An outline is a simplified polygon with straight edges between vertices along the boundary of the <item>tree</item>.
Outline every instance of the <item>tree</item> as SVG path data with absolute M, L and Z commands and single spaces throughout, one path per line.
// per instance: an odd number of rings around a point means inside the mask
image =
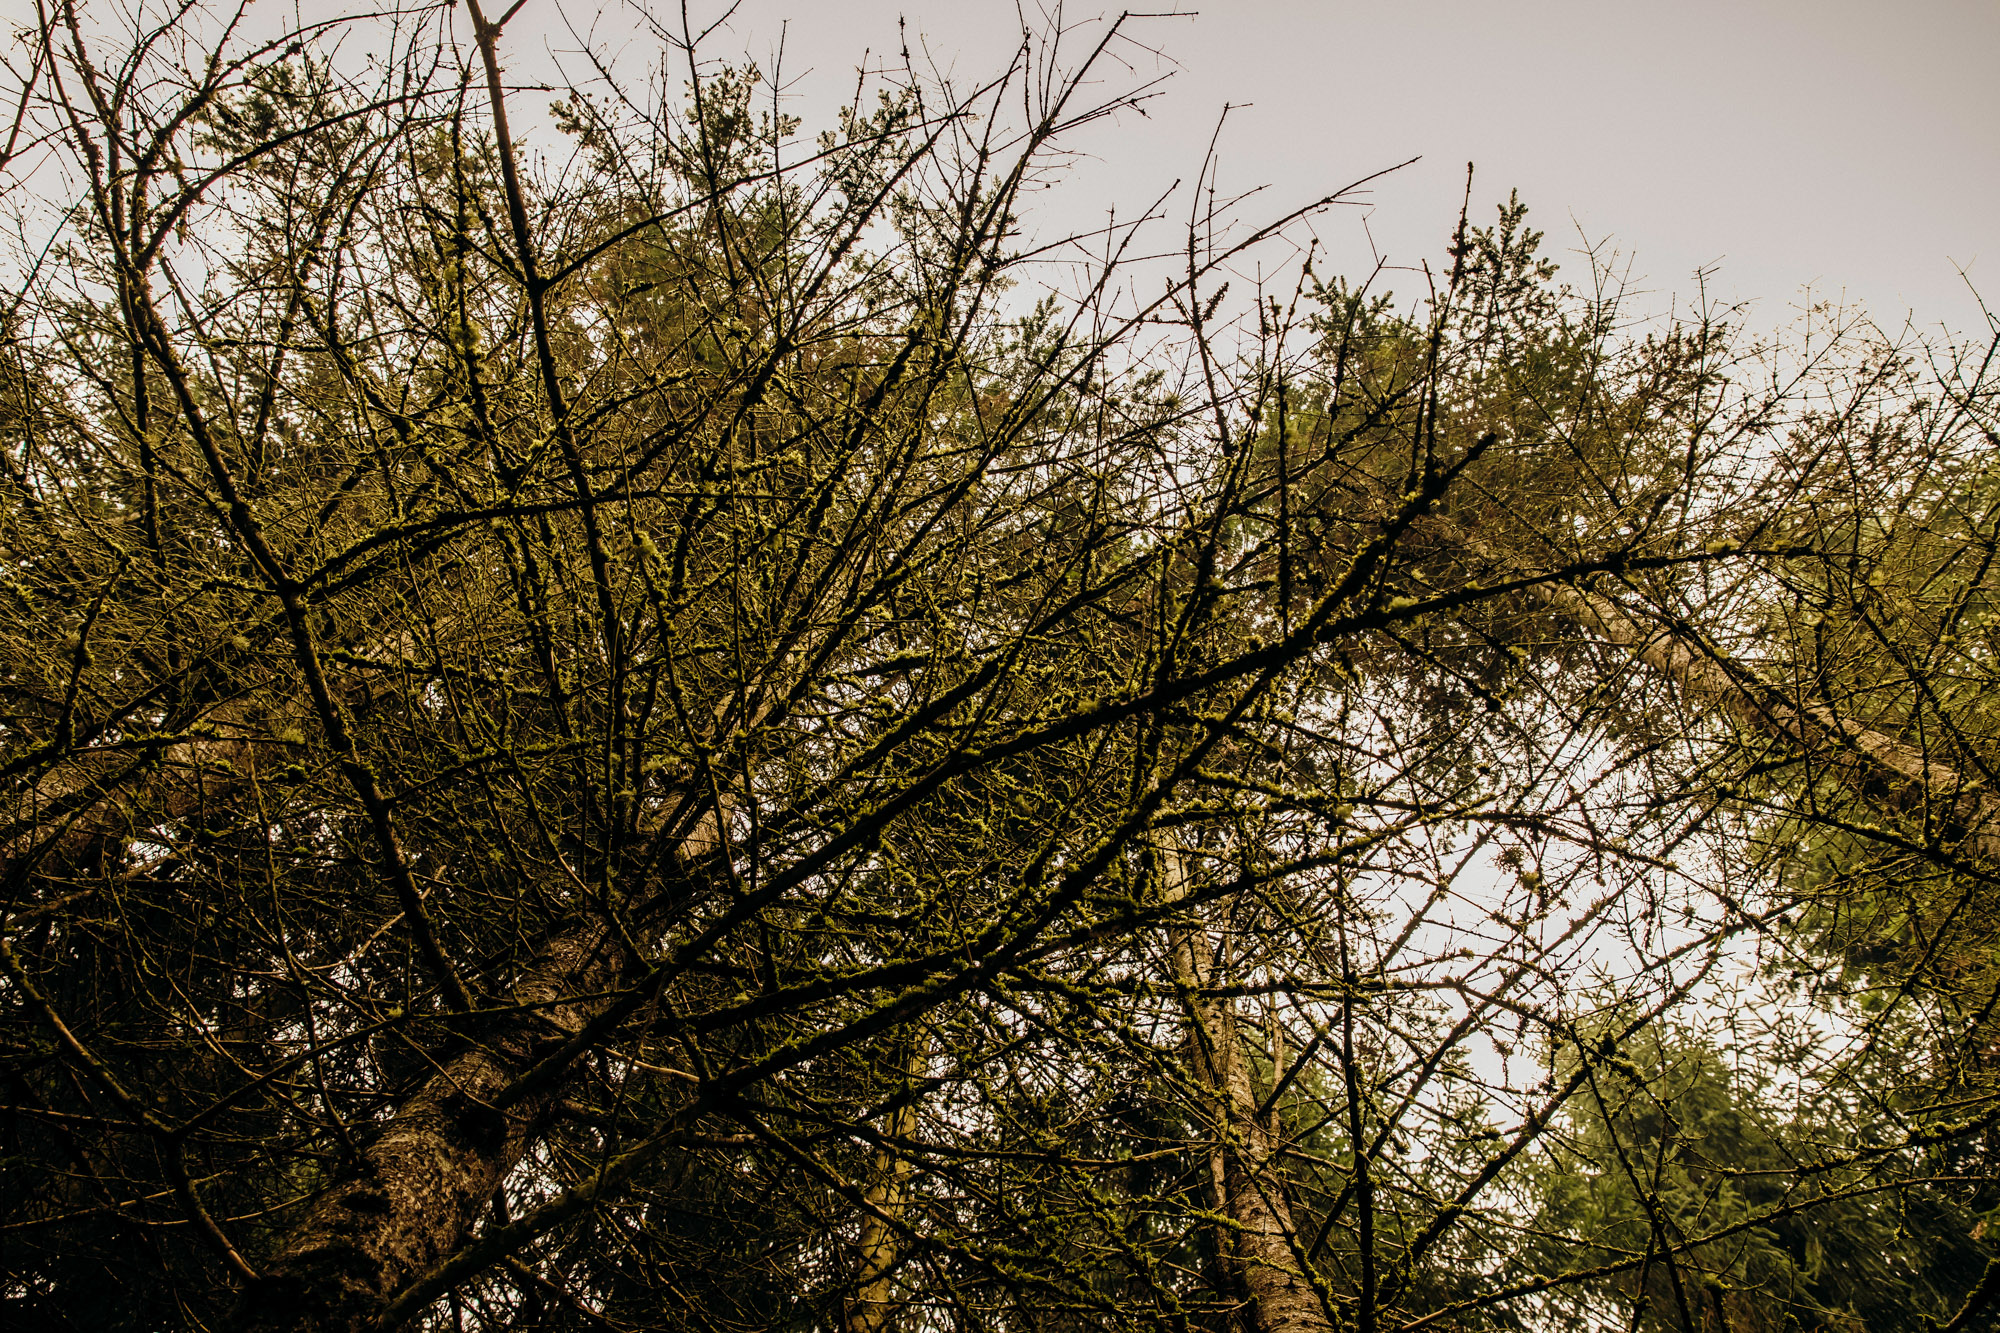
M 1783 1039 L 1742 1033 L 1712 1049 L 1675 1024 L 1648 1035 L 1615 999 L 1590 1024 L 1548 1034 L 1550 1050 L 1588 1085 L 1572 1100 L 1570 1157 L 1555 1139 L 1544 1221 L 1565 1237 L 1541 1265 L 1604 1232 L 1561 1217 L 1580 1191 L 1638 1231 L 1597 1256 L 1634 1313 L 1665 1325 L 1880 1327 L 1972 1326 L 1996 1292 L 1981 1218 L 1990 1207 L 1992 1092 L 1986 1068 L 1995 981 L 1976 942 L 1996 828 L 1983 714 L 1984 651 L 1958 649 L 1958 628 L 1984 604 L 1991 560 L 1983 486 L 1993 429 L 1992 347 L 1896 341 L 1820 308 L 1775 375 L 1756 409 L 1695 419 L 1688 455 L 1717 419 L 1767 429 L 1782 408 L 1787 439 L 1744 470 L 1715 469 L 1729 507 L 1711 508 L 1710 549 L 1730 553 L 1761 541 L 1777 549 L 1731 565 L 1731 584 L 1693 587 L 1615 568 L 1584 583 L 1536 585 L 1529 597 L 1561 624 L 1632 657 L 1687 701 L 1714 711 L 1709 725 L 1660 724 L 1628 706 L 1635 739 L 1679 748 L 1681 771 L 1656 777 L 1649 805 L 1695 791 L 1741 836 L 1706 873 L 1762 882 L 1761 1002 L 1796 1017 Z M 1425 520 L 1445 549 L 1516 574 L 1535 568 L 1522 552 L 1560 543 L 1561 512 L 1541 533 L 1502 535 L 1513 514 Z M 1630 551 L 1643 551 L 1663 508 L 1632 486 Z M 1531 405 L 1579 399 L 1518 353 L 1511 361 L 1539 379 Z M 1608 476 L 1629 486 L 1636 470 L 1596 461 L 1586 494 Z M 1744 505 L 1744 481 L 1784 501 Z M 1789 1105 L 1755 1095 L 1775 1083 L 1791 1087 Z M 1640 482 L 1662 478 L 1657 464 L 1636 469 Z M 1614 409 L 1647 401 L 1628 389 Z
M 686 97 L 607 83 L 568 90 L 554 111 L 568 157 L 538 160 L 510 124 L 500 24 L 475 4 L 266 36 L 198 8 L 107 31 L 70 3 L 45 11 L 19 78 L 16 283 L 7 334 L 0 735 L 9 786 L 0 993 L 6 1076 L 5 1299 L 17 1320 L 59 1327 L 1090 1327 L 1510 1327 L 1713 1239 L 1656 1226 L 1650 1250 L 1552 1266 L 1536 1223 L 1611 1234 L 1533 1196 L 1548 1164 L 1644 1136 L 1590 1102 L 1600 1048 L 1642 1072 L 1669 1017 L 1800 896 L 1776 823 L 1731 822 L 1738 785 L 1784 817 L 1839 833 L 1825 798 L 1947 814 L 1954 874 L 1977 870 L 1984 799 L 1888 718 L 1790 689 L 1783 659 L 1744 664 L 1719 650 L 1842 548 L 1818 503 L 1866 523 L 1896 496 L 1840 481 L 1844 447 L 1890 430 L 1914 380 L 1877 376 L 1845 412 L 1819 410 L 1854 364 L 1822 355 L 1776 385 L 1715 320 L 1627 338 L 1610 301 L 1558 289 L 1516 202 L 1487 230 L 1461 222 L 1450 275 L 1414 311 L 1306 272 L 1291 299 L 1227 307 L 1227 277 L 1302 214 L 1251 230 L 1191 212 L 1182 272 L 1135 298 L 1121 282 L 1145 221 L 1052 264 L 1018 237 L 1024 190 L 1050 172 L 1066 132 L 1129 101 L 1087 99 L 1124 20 L 1075 61 L 1050 37 L 978 89 L 893 70 L 808 146 L 750 68 L 709 65 L 693 29 L 657 33 L 687 74 Z M 1895 456 L 1957 460 L 1990 401 L 1978 383 Z M 1906 1145 L 1981 1132 L 1930 1110 L 1898 1123 Z M 1615 984 L 1587 1008 L 1572 981 L 1609 956 Z
M 1625 1043 L 1618 1059 L 1600 1063 L 1577 1102 L 1574 1138 L 1555 1157 L 1540 1222 L 1553 1234 L 1585 1241 L 1584 1262 L 1602 1264 L 1642 1252 L 1648 1261 L 1607 1283 L 1631 1319 L 1650 1327 L 1932 1329 L 1954 1318 L 1992 1257 L 1979 1224 L 1981 1183 L 1950 1166 L 1935 1146 L 1910 1146 L 1894 1112 L 1911 1109 L 1891 1062 L 1875 1062 L 1814 1083 L 1786 1099 L 1781 1080 L 1802 1061 L 1796 1052 L 1749 1050 L 1737 1039 L 1725 1056 L 1692 1033 Z M 1788 1056 L 1746 1079 L 1755 1057 Z M 1571 1308 L 1579 1315 L 1604 1292 L 1580 1293 Z

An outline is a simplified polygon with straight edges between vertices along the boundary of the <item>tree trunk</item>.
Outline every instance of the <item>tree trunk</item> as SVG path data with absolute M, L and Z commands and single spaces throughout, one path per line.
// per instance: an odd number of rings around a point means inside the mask
M 855 1296 L 849 1300 L 845 1319 L 848 1333 L 882 1333 L 890 1327 L 898 1306 L 894 1299 L 894 1272 L 902 1257 L 901 1232 L 894 1223 L 901 1220 L 907 1200 L 907 1181 L 912 1169 L 907 1158 L 890 1146 L 873 1154 L 873 1175 L 863 1196 L 866 1203 L 859 1240 L 860 1261 Z M 914 1095 L 885 1119 L 884 1134 L 889 1140 L 906 1139 L 915 1134 L 918 1118 Z M 923 1077 L 928 1065 L 925 1042 L 913 1036 L 905 1070 L 911 1085 Z
M 1834 770 L 1863 799 L 1901 815 L 1928 808 L 1937 812 L 1962 839 L 1965 848 L 1985 860 L 2000 861 L 2000 801 L 1956 768 L 1932 761 L 1915 747 L 1840 715 L 1823 703 L 1794 701 L 1752 667 L 1730 664 L 1691 645 L 1683 632 L 1642 623 L 1611 598 L 1580 584 L 1542 582 L 1527 589 L 1529 598 L 1610 644 L 1626 649 L 1694 696 L 1723 711 L 1747 729 L 1786 744 Z M 1442 543 L 1473 555 L 1508 579 L 1530 579 L 1536 574 L 1447 519 L 1433 517 L 1423 521 Z
M 512 1169 L 520 1162 L 561 1093 L 558 1082 L 500 1109 L 494 1104 L 520 1074 L 602 1011 L 607 1000 L 567 1001 L 566 996 L 597 995 L 616 987 L 624 970 L 622 952 L 601 925 L 589 924 L 559 935 L 542 951 L 512 994 L 522 1007 L 487 1024 L 468 1048 L 442 1065 L 396 1113 L 377 1139 L 318 1197 L 246 1296 L 234 1326 L 243 1333 L 285 1330 L 350 1333 L 375 1327 L 380 1312 L 398 1290 L 433 1267 L 460 1245 Z
M 1174 977 L 1188 1013 L 1191 1046 L 1197 1077 L 1210 1094 L 1216 1131 L 1209 1162 L 1219 1210 L 1231 1221 L 1219 1247 L 1231 1262 L 1249 1300 L 1252 1326 L 1261 1333 L 1333 1333 L 1334 1326 L 1301 1265 L 1287 1187 L 1277 1157 L 1280 1138 L 1262 1115 L 1241 1048 L 1233 1003 L 1207 996 L 1206 935 L 1198 928 L 1179 933 L 1172 942 Z M 1178 846 L 1163 848 L 1168 901 L 1185 896 L 1185 867 Z
M 449 1059 L 400 1107 L 379 1135 L 316 1199 L 247 1292 L 232 1326 L 236 1333 L 359 1333 L 377 1328 L 380 1314 L 397 1292 L 436 1267 L 463 1244 L 503 1183 L 532 1146 L 562 1095 L 562 1079 L 549 1079 L 528 1095 L 505 1097 L 518 1078 L 608 1010 L 630 969 L 631 957 L 601 920 L 591 919 L 554 937 L 535 957 L 513 989 L 511 1006 L 477 1030 L 466 1049 Z M 713 810 L 680 843 L 682 865 L 691 867 L 722 847 Z

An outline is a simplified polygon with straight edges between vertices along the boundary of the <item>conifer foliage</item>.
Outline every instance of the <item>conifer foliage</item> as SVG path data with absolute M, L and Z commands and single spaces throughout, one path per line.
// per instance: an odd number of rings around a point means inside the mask
M 0 1308 L 14 1327 L 300 1329 L 1443 1329 L 1647 1321 L 1662 1328 L 1874 1327 L 1899 1281 L 1912 1316 L 1967 1328 L 2000 1284 L 1984 1276 L 1993 1120 L 1991 671 L 1993 389 L 1977 355 L 1895 345 L 1823 311 L 1794 343 L 1754 344 L 1718 316 L 1631 332 L 1611 297 L 1563 287 L 1516 200 L 1486 229 L 1466 219 L 1420 304 L 1284 263 L 1336 195 L 1257 226 L 1198 205 L 1053 246 L 1021 230 L 1078 128 L 1132 104 L 1114 81 L 1131 20 L 1025 40 L 990 83 L 959 87 L 908 62 L 873 71 L 836 127 L 806 138 L 754 66 L 713 63 L 699 31 L 658 22 L 659 77 L 530 94 L 506 73 L 520 9 L 417 6 L 278 32 L 225 8 L 44 2 L 12 60 L 7 307 L 0 342 Z M 1716 1028 L 1726 991 L 1778 1014 L 1759 1034 Z

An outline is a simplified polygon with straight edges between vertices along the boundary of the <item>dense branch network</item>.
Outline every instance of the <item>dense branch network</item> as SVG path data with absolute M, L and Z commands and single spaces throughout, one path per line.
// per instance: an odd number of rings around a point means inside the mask
M 296 1328 L 1403 1328 L 1876 1326 L 1888 1308 L 1967 1327 L 1988 1300 L 1995 966 L 1985 949 L 1996 837 L 1987 694 L 2000 643 L 1986 607 L 1998 526 L 1989 354 L 1898 345 L 1822 311 L 1790 356 L 1712 318 L 1632 332 L 1612 300 L 1559 287 L 1517 202 L 1455 232 L 1449 275 L 1411 309 L 1293 262 L 1288 289 L 1227 294 L 1342 194 L 1259 228 L 1195 206 L 1178 271 L 1128 282 L 1160 216 L 1066 245 L 1028 244 L 1022 216 L 1075 130 L 1137 97 L 1101 93 L 1136 20 L 1040 38 L 971 89 L 905 65 L 872 72 L 836 128 L 807 143 L 752 67 L 715 65 L 694 29 L 653 25 L 669 64 L 655 83 L 573 87 L 534 133 L 503 73 L 513 11 L 409 9 L 265 38 L 217 11 L 141 9 L 130 33 L 57 3 L 21 46 L 0 475 L 0 1125 L 0 1305 L 25 1326 Z

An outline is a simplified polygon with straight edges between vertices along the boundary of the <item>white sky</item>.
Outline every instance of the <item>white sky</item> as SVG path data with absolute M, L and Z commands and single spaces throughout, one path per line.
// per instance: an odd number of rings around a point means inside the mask
M 1127 215 L 1175 180 L 1193 178 L 1223 105 L 1235 102 L 1222 138 L 1224 188 L 1271 187 L 1252 213 L 1278 212 L 1414 155 L 1423 160 L 1375 187 L 1368 232 L 1393 263 L 1438 259 L 1457 213 L 1466 161 L 1476 161 L 1475 221 L 1517 186 L 1554 252 L 1607 238 L 1636 261 L 1633 273 L 1659 297 L 1691 294 L 1697 266 L 1721 265 L 1711 291 L 1759 299 L 1757 323 L 1780 324 L 1803 284 L 1860 299 L 1883 321 L 1985 328 L 1956 264 L 2000 307 L 2000 6 L 1995 0 L 1688 0 L 1644 4 L 1613 0 L 1399 0 L 1395 3 L 1234 0 L 1182 16 L 1137 20 L 1132 32 L 1160 55 L 1125 48 L 1135 81 L 1172 73 L 1149 115 L 1091 129 L 1073 182 L 1044 196 L 1044 229 L 1087 228 L 1114 202 Z M 783 33 L 783 72 L 810 133 L 853 88 L 853 70 L 871 46 L 877 59 L 897 51 L 899 14 L 936 60 L 968 79 L 1000 70 L 1022 24 L 1013 0 L 896 3 L 892 0 L 746 0 L 708 46 L 717 58 L 747 54 L 769 71 Z M 529 0 L 507 35 L 520 73 L 546 48 L 573 46 L 550 0 Z M 1351 213 L 1318 228 L 1350 272 L 1366 268 L 1369 241 Z M 566 0 L 562 10 L 579 30 L 603 9 L 602 33 L 631 27 L 617 0 Z M 1116 10 L 1070 4 L 1062 18 L 1077 27 L 1077 54 Z M 724 13 L 716 0 L 689 0 L 696 22 Z
M 1559 258 L 1583 237 L 1615 244 L 1657 300 L 1691 295 L 1697 266 L 1720 265 L 1710 291 L 1759 301 L 1754 324 L 1782 324 L 1802 285 L 1862 300 L 1881 321 L 1986 329 L 1957 267 L 2000 304 L 2000 0 L 1353 0 L 1230 0 L 1174 16 L 1135 20 L 1124 53 L 1132 82 L 1171 75 L 1147 114 L 1092 128 L 1076 140 L 1089 154 L 1028 222 L 1045 234 L 1092 227 L 1114 203 L 1128 216 L 1177 179 L 1192 180 L 1224 104 L 1235 104 L 1221 139 L 1223 188 L 1270 187 L 1245 216 L 1273 215 L 1414 155 L 1422 160 L 1374 187 L 1371 208 L 1328 217 L 1318 228 L 1340 271 L 1365 272 L 1372 242 L 1396 265 L 1438 259 L 1456 218 L 1467 160 L 1476 161 L 1475 220 L 1517 186 Z M 714 59 L 755 58 L 768 73 L 783 35 L 783 75 L 808 135 L 828 124 L 866 53 L 894 56 L 902 15 L 914 44 L 967 81 L 999 72 L 1011 55 L 1023 20 L 1046 27 L 1049 10 L 1008 0 L 744 0 L 706 46 Z M 526 0 L 503 40 L 514 77 L 532 82 L 586 29 L 612 40 L 637 28 L 630 0 Z M 336 0 L 255 0 L 253 27 L 358 7 Z M 1072 4 L 1062 11 L 1079 55 L 1117 10 Z M 687 0 L 698 25 L 724 15 L 727 0 Z M 623 37 L 622 62 L 636 74 L 650 56 L 643 42 Z M 0 18 L 31 24 L 33 0 L 0 0 Z M 531 123 L 545 98 L 525 92 L 516 101 Z M 679 0 L 650 0 L 655 13 L 679 20 Z M 1392 284 L 1407 298 L 1421 285 L 1407 277 Z

